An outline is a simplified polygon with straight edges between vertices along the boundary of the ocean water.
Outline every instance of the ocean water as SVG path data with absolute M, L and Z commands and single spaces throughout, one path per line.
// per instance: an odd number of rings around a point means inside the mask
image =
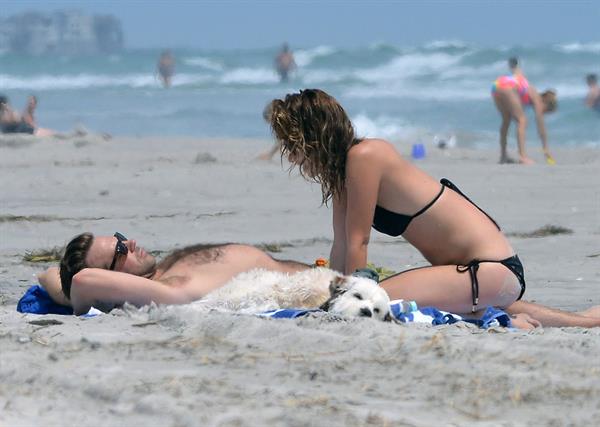
M 600 114 L 586 109 L 583 104 L 587 88 L 584 78 L 590 72 L 600 73 L 600 43 L 523 46 L 484 47 L 457 41 L 439 41 L 420 46 L 398 46 L 383 44 L 344 49 L 331 46 L 296 48 L 294 52 L 298 68 L 288 83 L 280 83 L 272 64 L 279 47 L 251 50 L 205 50 L 175 49 L 176 72 L 171 89 L 162 88 L 154 72 L 159 50 L 130 50 L 118 55 L 85 57 L 26 57 L 9 54 L 0 54 L 0 93 L 8 94 L 14 107 L 22 108 L 29 93 L 39 97 L 38 118 L 41 126 L 61 130 L 68 130 L 78 125 L 116 135 L 141 136 L 181 136 L 270 138 L 269 129 L 262 119 L 262 109 L 272 99 L 302 88 L 320 88 L 334 95 L 348 111 L 360 136 L 377 136 L 399 141 L 426 141 L 436 137 L 447 138 L 454 135 L 459 145 L 481 147 L 496 145 L 500 119 L 490 95 L 491 82 L 498 76 L 507 73 L 507 57 L 517 55 L 530 82 L 539 89 L 554 88 L 558 93 L 559 111 L 546 117 L 550 145 L 600 145 Z M 530 111 L 529 139 L 529 147 L 540 147 Z

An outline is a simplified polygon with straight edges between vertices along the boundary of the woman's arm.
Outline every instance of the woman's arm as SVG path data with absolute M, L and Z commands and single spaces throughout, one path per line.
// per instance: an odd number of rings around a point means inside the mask
M 183 287 L 171 287 L 157 281 L 125 273 L 93 268 L 85 268 L 73 277 L 71 289 L 71 301 L 76 315 L 84 314 L 93 306 L 109 306 L 120 305 L 127 302 L 137 306 L 142 306 L 154 302 L 158 304 L 181 304 L 190 302 L 190 298 L 186 294 Z
M 547 139 L 547 134 L 545 126 L 544 115 L 544 104 L 541 97 L 537 91 L 533 86 L 529 86 L 529 93 L 532 104 L 534 110 L 538 134 L 540 138 L 542 145 L 543 151 L 546 157 L 551 157 L 549 150 Z
M 349 151 L 346 166 L 346 197 L 347 195 L 345 233 L 346 239 L 345 273 L 349 274 L 360 268 L 366 267 L 367 261 L 367 251 L 373 219 L 383 168 L 383 157 L 375 151 L 381 147 L 373 141 L 374 145 L 365 143 L 356 145 Z
M 342 195 L 333 197 L 333 224 L 334 238 L 330 256 L 330 268 L 343 273 L 345 272 L 346 240 L 346 192 L 344 188 Z
M 67 306 L 71 306 L 71 302 L 64 294 L 62 290 L 61 282 L 58 267 L 51 267 L 46 270 L 37 276 L 39 284 L 46 290 L 54 302 L 61 305 Z
M 27 111 L 25 111 L 22 115 L 21 119 L 22 121 L 35 129 L 37 127 L 34 119 L 32 115 Z

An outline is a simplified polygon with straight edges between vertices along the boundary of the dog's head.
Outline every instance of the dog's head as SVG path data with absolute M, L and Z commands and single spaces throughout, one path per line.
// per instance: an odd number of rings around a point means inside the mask
M 363 317 L 371 317 L 375 319 L 386 321 L 391 321 L 392 319 L 389 306 L 390 302 L 389 296 L 375 281 L 361 277 L 345 276 L 341 276 L 333 279 L 329 286 L 330 293 L 330 297 L 320 308 L 324 310 L 346 316 Z

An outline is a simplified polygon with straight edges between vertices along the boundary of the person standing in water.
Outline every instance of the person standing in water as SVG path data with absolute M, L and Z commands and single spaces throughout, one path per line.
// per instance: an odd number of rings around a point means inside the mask
M 287 43 L 284 43 L 280 52 L 276 57 L 275 62 L 275 66 L 281 82 L 285 82 L 288 81 L 290 73 L 297 68 L 293 55 Z
M 172 80 L 175 70 L 175 60 L 170 50 L 165 50 L 160 56 L 157 66 L 157 70 L 164 87 L 167 88 L 171 86 Z
M 527 122 L 524 107 L 529 105 L 534 109 L 538 133 L 541 141 L 544 154 L 548 164 L 554 164 L 555 162 L 549 150 L 547 135 L 543 114 L 555 111 L 557 107 L 556 93 L 552 90 L 547 90 L 541 94 L 529 83 L 518 64 L 518 58 L 509 58 L 509 66 L 511 74 L 498 77 L 492 85 L 492 98 L 502 118 L 500 130 L 500 146 L 501 150 L 500 163 L 515 163 L 513 159 L 508 156 L 507 149 L 507 136 L 511 121 L 515 121 L 517 125 L 517 138 L 520 164 L 531 164 L 535 162 L 527 156 L 525 145 Z
M 586 106 L 590 108 L 595 110 L 600 111 L 600 87 L 597 81 L 597 74 L 589 74 L 586 78 L 587 86 L 588 84 L 589 90 L 585 102 Z

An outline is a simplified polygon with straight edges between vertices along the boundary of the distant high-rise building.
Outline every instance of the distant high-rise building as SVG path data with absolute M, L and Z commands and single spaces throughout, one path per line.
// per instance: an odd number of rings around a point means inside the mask
M 53 54 L 80 54 L 111 53 L 120 51 L 124 45 L 123 31 L 120 21 L 112 15 L 86 15 L 79 11 L 57 11 L 49 14 L 36 12 L 28 12 L 3 19 L 0 19 L 0 52 L 9 52 L 36 55 L 48 53 Z

